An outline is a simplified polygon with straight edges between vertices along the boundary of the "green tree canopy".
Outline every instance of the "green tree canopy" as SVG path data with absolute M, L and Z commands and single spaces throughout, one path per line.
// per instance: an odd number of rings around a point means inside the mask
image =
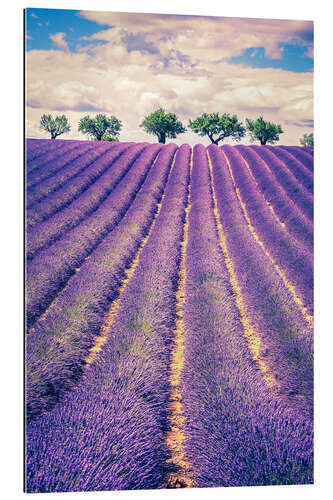
M 84 134 L 86 134 L 91 137 L 98 141 L 100 141 L 104 135 L 111 136 L 115 140 L 117 136 L 119 136 L 120 129 L 122 128 L 122 122 L 114 116 L 107 117 L 106 115 L 101 114 L 97 114 L 95 118 L 92 118 L 88 115 L 87 115 L 80 119 L 78 130 Z
M 167 113 L 161 108 L 146 116 L 140 125 L 148 134 L 152 134 L 157 136 L 160 143 L 165 143 L 166 138 L 176 138 L 177 135 L 186 131 L 186 129 L 178 119 L 175 113 Z
M 64 133 L 68 133 L 70 130 L 70 126 L 67 118 L 65 115 L 57 116 L 53 119 L 51 114 L 47 115 L 43 114 L 40 120 L 40 129 L 47 131 L 51 134 L 51 139 L 56 139 L 56 137 Z
M 204 113 L 194 120 L 190 120 L 188 125 L 193 131 L 201 136 L 208 136 L 212 143 L 217 145 L 221 141 L 228 137 L 232 137 L 235 141 L 239 141 L 245 134 L 245 129 L 242 124 L 238 119 L 236 115 L 232 115 L 231 117 L 229 113 L 220 114 L 218 113 Z
M 300 144 L 304 146 L 314 146 L 314 134 L 312 133 L 307 134 L 305 133 L 301 139 L 300 137 Z
M 273 144 L 279 140 L 279 135 L 284 132 L 279 124 L 274 124 L 270 122 L 263 119 L 263 117 L 259 117 L 257 120 L 253 120 L 246 118 L 246 127 L 250 135 L 251 141 L 259 140 L 261 145 L 265 145 L 267 143 Z

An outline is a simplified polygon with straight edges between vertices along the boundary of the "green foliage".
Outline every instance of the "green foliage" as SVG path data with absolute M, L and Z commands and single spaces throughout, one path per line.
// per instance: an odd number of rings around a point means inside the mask
M 314 134 L 312 133 L 307 134 L 305 133 L 301 139 L 300 137 L 300 144 L 304 146 L 314 146 Z
M 47 131 L 51 134 L 51 139 L 56 139 L 56 137 L 64 133 L 68 133 L 70 130 L 70 126 L 67 117 L 64 115 L 60 116 L 56 116 L 54 120 L 51 115 L 43 114 L 40 120 L 40 129 Z
M 261 145 L 265 145 L 267 143 L 273 144 L 279 140 L 279 136 L 283 131 L 280 125 L 274 124 L 270 122 L 263 119 L 263 117 L 259 117 L 256 121 L 246 118 L 246 127 L 250 135 L 251 141 L 259 140 Z
M 87 115 L 80 119 L 78 130 L 84 134 L 86 134 L 91 137 L 98 141 L 103 140 L 111 140 L 109 139 L 102 139 L 103 136 L 108 136 L 113 138 L 114 141 L 119 134 L 120 130 L 122 127 L 122 122 L 114 116 L 107 117 L 107 116 L 101 114 L 97 114 L 95 118 L 91 118 Z
M 218 113 L 204 113 L 194 120 L 190 120 L 188 125 L 193 131 L 201 136 L 208 136 L 212 143 L 217 145 L 221 141 L 228 137 L 232 137 L 235 141 L 239 141 L 245 134 L 245 129 L 235 114 L 231 116 L 228 112 L 221 115 Z
M 148 134 L 152 134 L 157 136 L 160 143 L 165 143 L 166 138 L 176 138 L 177 135 L 186 131 L 186 129 L 178 119 L 175 113 L 167 113 L 161 108 L 146 116 L 140 125 Z
M 107 141 L 111 142 L 114 141 L 118 141 L 120 140 L 116 137 L 110 136 L 112 135 L 104 134 L 101 139 L 103 141 Z M 97 140 L 96 138 L 95 140 Z

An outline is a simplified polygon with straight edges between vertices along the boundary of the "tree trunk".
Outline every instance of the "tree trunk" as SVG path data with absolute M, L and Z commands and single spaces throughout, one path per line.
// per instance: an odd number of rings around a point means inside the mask
M 212 144 L 218 145 L 218 140 L 215 140 L 212 136 L 208 134 L 209 139 L 210 139 Z
M 158 136 L 158 142 L 161 143 L 165 144 L 166 141 L 166 137 L 165 133 L 162 133 L 162 134 Z
M 260 138 L 260 141 L 261 145 L 265 145 L 267 141 L 267 139 L 265 138 Z

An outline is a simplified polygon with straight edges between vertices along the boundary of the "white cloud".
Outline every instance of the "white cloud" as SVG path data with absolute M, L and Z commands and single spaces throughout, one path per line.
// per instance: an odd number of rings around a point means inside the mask
M 238 18 L 164 15 L 154 14 L 134 14 L 91 11 L 81 11 L 82 16 L 103 25 L 113 26 L 108 30 L 104 30 L 92 35 L 91 39 L 114 41 L 128 33 L 145 35 L 146 40 L 154 44 L 165 56 L 171 47 L 175 47 L 184 54 L 191 54 L 192 58 L 197 58 L 212 61 L 240 54 L 248 47 L 265 47 L 266 55 L 273 58 L 281 58 L 281 43 L 296 41 L 311 48 L 312 42 L 313 23 L 309 21 L 304 21 Z
M 67 43 L 64 38 L 65 38 L 66 34 L 62 32 L 58 32 L 58 33 L 50 35 L 50 39 L 54 42 L 56 46 L 62 50 L 67 51 L 69 50 L 68 44 Z

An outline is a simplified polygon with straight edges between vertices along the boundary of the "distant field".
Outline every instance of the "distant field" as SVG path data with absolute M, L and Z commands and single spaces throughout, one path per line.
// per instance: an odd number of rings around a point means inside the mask
M 28 139 L 26 149 L 26 436 L 27 492 L 37 492 L 292 484 L 313 483 L 313 148 L 293 146 L 217 146 L 106 142 Z

